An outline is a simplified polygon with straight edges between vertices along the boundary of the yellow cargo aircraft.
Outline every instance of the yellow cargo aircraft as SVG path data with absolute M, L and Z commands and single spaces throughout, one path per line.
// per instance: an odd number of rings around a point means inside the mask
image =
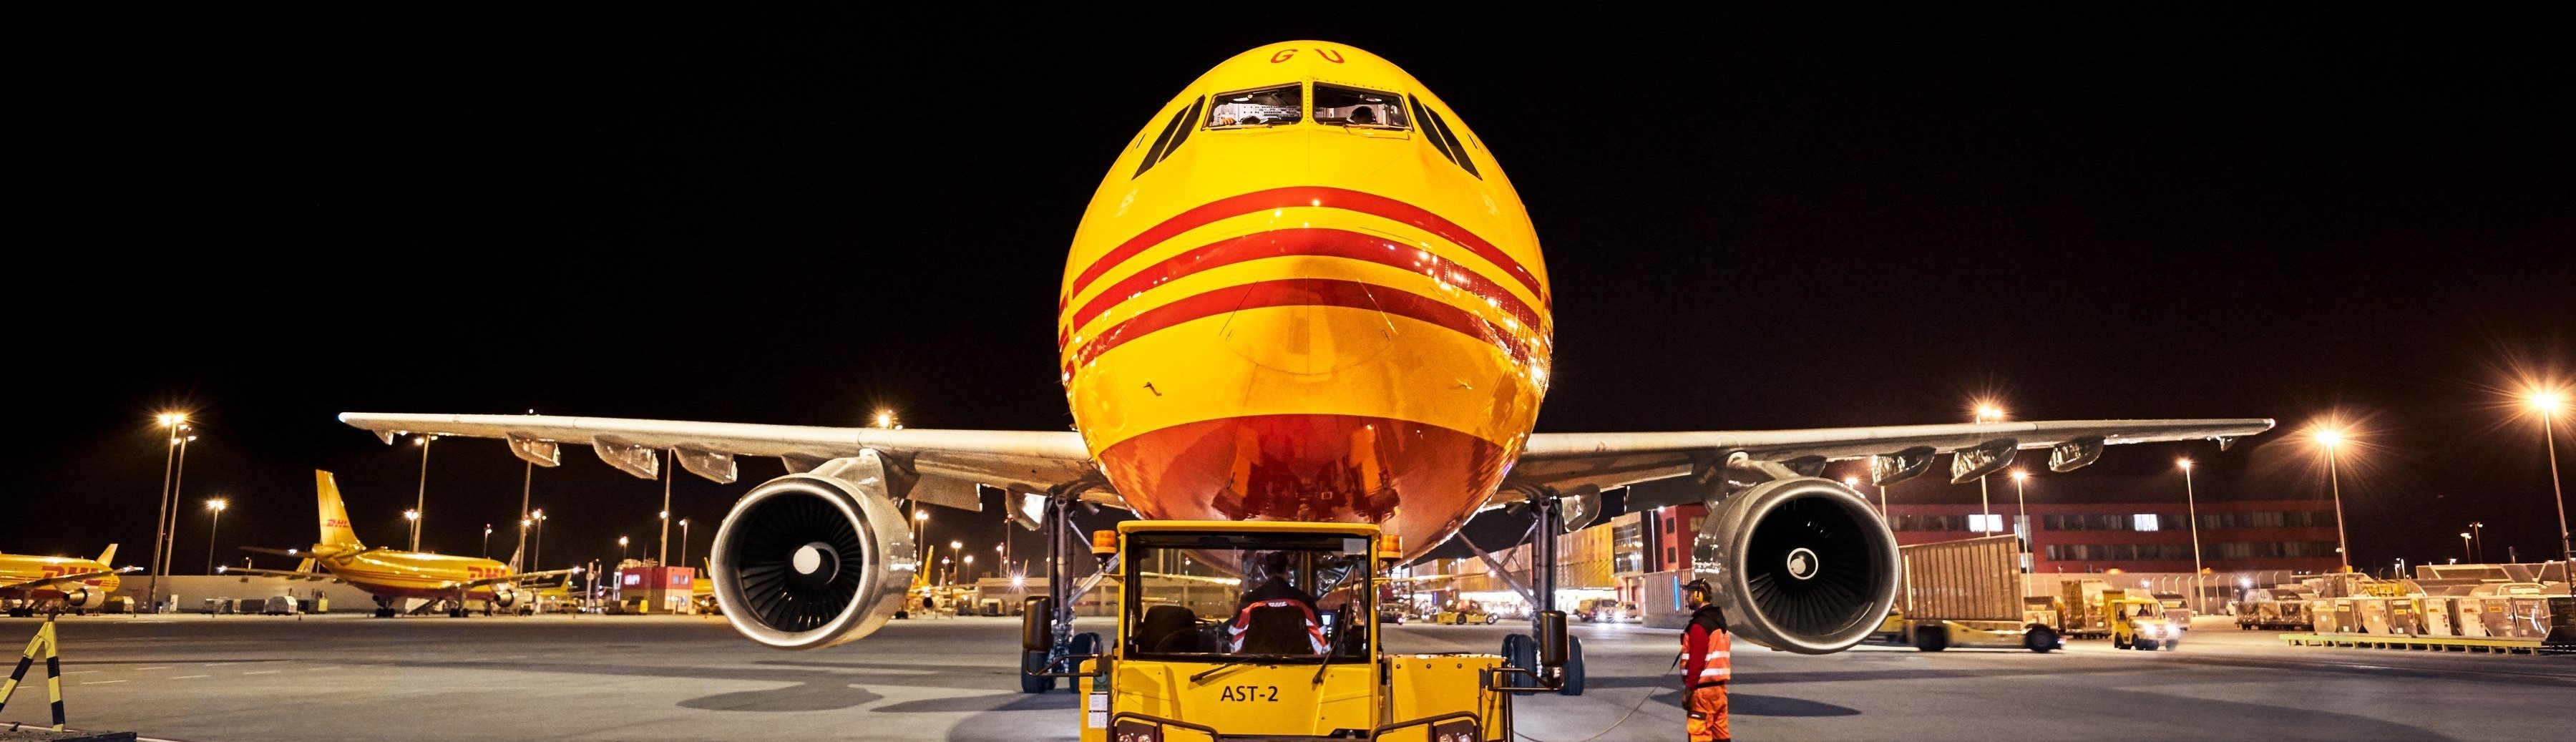
M 906 514 L 922 504 L 981 510 L 981 486 L 1008 492 L 1013 521 L 1048 532 L 1059 571 L 1089 570 L 1068 514 L 1077 505 L 1125 508 L 1144 520 L 1360 523 L 1397 537 L 1402 559 L 1421 558 L 1481 513 L 1514 504 L 1540 522 L 1534 558 L 1554 562 L 1554 535 L 1595 521 L 1604 489 L 1662 482 L 1654 499 L 1631 492 L 1628 508 L 1694 503 L 1711 508 L 1690 555 L 1742 639 L 1789 651 L 1826 654 L 1858 644 L 1876 629 L 1901 587 L 1895 537 L 1859 488 L 1823 475 L 1832 461 L 1864 461 L 1881 487 L 1923 474 L 1946 453 L 1949 482 L 1969 484 L 2037 451 L 2060 473 L 2091 464 L 2112 444 L 2235 439 L 2270 430 L 2271 419 L 2011 420 L 1980 412 L 1972 422 L 1862 427 L 1664 432 L 1535 432 L 1534 425 L 1554 376 L 1554 293 L 1533 221 L 1489 143 L 1449 103 L 1392 61 L 1343 43 L 1292 41 L 1255 47 L 1215 65 L 1143 119 L 1094 192 L 1067 249 L 1055 323 L 1059 377 L 1074 430 L 929 430 L 892 425 L 857 428 L 596 417 L 348 412 L 339 418 L 390 443 L 401 433 L 505 439 L 523 460 L 555 467 L 562 447 L 588 445 L 603 461 L 645 480 L 661 477 L 666 461 L 715 482 L 735 482 L 737 456 L 778 457 L 789 472 L 739 498 L 714 541 L 712 581 L 727 616 L 749 639 L 783 649 L 823 648 L 869 635 L 903 607 L 921 560 Z M 1726 348 L 1745 364 L 1799 349 L 1731 349 L 1727 326 L 1670 327 L 1672 344 Z M 1026 667 L 1062 666 L 1075 636 L 1069 612 L 1060 614 L 1053 646 L 1027 657 Z M 1034 245 L 1002 245 L 960 255 L 961 263 L 1041 259 Z M 856 305 L 935 325 L 940 307 L 873 307 Z M 1795 305 L 1739 317 L 1743 324 L 1798 322 Z M 1072 578 L 1046 583 L 1059 612 L 1074 604 Z M 1530 592 L 1542 612 L 1555 601 L 1545 572 Z M 1615 384 L 1615 357 L 1595 360 L 1593 377 Z M 1797 390 L 1743 387 L 1732 393 L 1777 397 Z M 1053 678 L 1031 674 L 1023 689 L 1041 691 Z M 967 352 L 1008 352 L 968 338 Z M 1612 391 L 1650 399 L 1658 389 Z M 1707 383 L 1728 383 L 1721 363 Z M 1766 280 L 1753 270 L 1727 280 Z
M 222 567 L 220 573 L 325 580 L 352 585 L 376 597 L 377 617 L 395 616 L 397 601 L 411 597 L 445 605 L 450 616 L 465 616 L 467 601 L 484 601 L 487 615 L 495 609 L 508 610 L 527 597 L 518 583 L 535 578 L 580 573 L 580 568 L 520 574 L 512 565 L 489 559 L 393 550 L 387 547 L 366 547 L 355 535 L 332 473 L 316 470 L 320 523 L 319 541 L 309 548 L 279 550 L 248 547 L 244 550 L 304 558 L 304 562 L 293 571 Z
M 111 543 L 96 560 L 73 557 L 51 557 L 0 553 L 0 600 L 8 604 L 8 616 L 28 617 L 40 608 L 58 606 L 62 610 L 81 611 L 99 609 L 120 583 L 119 574 L 139 571 L 139 567 L 113 568 L 108 566 L 116 553 L 117 545 Z

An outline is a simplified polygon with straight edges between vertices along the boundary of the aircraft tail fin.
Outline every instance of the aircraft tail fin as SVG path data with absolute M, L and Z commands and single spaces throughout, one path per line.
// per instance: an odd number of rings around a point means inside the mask
M 113 568 L 113 560 L 118 548 L 118 544 L 110 543 L 100 555 L 97 560 L 101 564 Z
M 355 535 L 343 501 L 331 472 L 316 470 L 320 533 L 317 544 L 325 546 L 342 546 L 360 548 L 364 546 Z
M 305 558 L 299 562 L 295 570 L 298 572 L 318 572 L 317 567 L 316 560 L 312 558 Z
M 521 562 L 523 554 L 523 550 L 515 550 L 506 564 L 510 572 L 514 574 L 518 574 L 524 572 Z

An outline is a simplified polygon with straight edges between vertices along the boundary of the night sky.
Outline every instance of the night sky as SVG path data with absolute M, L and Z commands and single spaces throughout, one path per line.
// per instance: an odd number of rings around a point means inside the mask
M 991 17 L 611 15 L 156 15 L 24 20 L 9 160 L 16 192 L 2 302 L 17 326 L 4 363 L 0 551 L 87 554 L 121 541 L 125 564 L 146 561 L 165 449 L 149 418 L 164 407 L 196 411 L 175 566 L 205 568 L 208 497 L 230 497 L 218 545 L 302 546 L 314 538 L 311 469 L 336 470 L 362 538 L 398 546 L 420 474 L 419 453 L 336 423 L 339 411 L 560 414 L 854 426 L 882 405 L 913 427 L 1063 430 L 1071 423 L 1054 372 L 1053 307 L 1069 237 L 1104 168 L 1158 107 L 1209 66 L 1253 46 L 1304 37 L 1344 42 L 1394 59 L 1442 95 L 1493 149 L 1534 215 L 1556 287 L 1558 352 L 1540 431 L 1759 429 L 1963 421 L 1970 398 L 1992 394 L 2017 418 L 2278 417 L 2287 432 L 2335 411 L 2361 422 L 2342 480 L 2357 565 L 2455 556 L 2465 523 L 2483 521 L 2491 555 L 2545 551 L 2556 529 L 2538 425 L 2509 408 L 2517 373 L 2575 375 L 2576 65 L 2550 22 L 2506 16 L 2431 18 L 2325 6 L 2275 17 L 2140 7 L 2131 15 L 1497 18 L 1295 9 L 1213 24 L 1171 10 L 1057 19 Z M 2201 458 L 2204 498 L 2324 497 L 2322 467 L 2284 431 L 2219 454 L 2210 444 L 2118 447 L 2092 469 L 2033 480 L 2033 499 L 2180 499 L 2174 456 Z M 549 564 L 616 555 L 619 533 L 650 544 L 660 489 L 568 448 L 565 466 L 535 473 Z M 485 522 L 507 557 L 523 468 L 498 441 L 444 440 L 429 457 L 427 546 L 474 554 Z M 681 477 L 673 509 L 694 521 L 695 563 L 731 499 L 781 468 L 748 458 L 735 486 Z M 992 512 L 937 511 L 930 539 L 986 554 L 1002 526 Z M 1975 499 L 1928 476 L 1898 487 L 1897 500 Z

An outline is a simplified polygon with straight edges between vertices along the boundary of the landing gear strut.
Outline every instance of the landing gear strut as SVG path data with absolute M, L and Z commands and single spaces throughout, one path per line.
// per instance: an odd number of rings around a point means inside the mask
M 1565 531 L 1563 504 L 1558 493 L 1550 488 L 1530 492 L 1528 501 L 1537 519 L 1532 540 L 1532 565 L 1546 565 L 1535 568 L 1531 585 L 1532 599 L 1532 637 L 1538 633 L 1538 617 L 1540 613 L 1558 610 L 1554 602 L 1557 581 L 1554 566 L 1560 561 L 1557 536 Z M 1553 670 L 1536 666 L 1535 640 L 1517 635 L 1511 638 L 1526 640 L 1524 652 L 1530 659 L 1529 666 L 1541 676 L 1541 684 L 1557 687 L 1561 695 L 1576 696 L 1583 694 L 1585 682 L 1581 645 L 1576 638 L 1568 636 L 1564 666 Z M 1506 641 L 1505 657 L 1514 657 L 1513 643 Z

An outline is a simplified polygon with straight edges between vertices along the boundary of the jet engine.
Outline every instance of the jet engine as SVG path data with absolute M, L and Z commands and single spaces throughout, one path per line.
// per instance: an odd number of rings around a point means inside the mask
M 903 511 L 888 495 L 885 465 L 872 450 L 858 456 L 833 460 L 808 472 L 783 476 L 758 486 L 738 500 L 718 530 L 709 562 L 714 594 L 726 619 L 746 637 L 778 649 L 819 649 L 855 640 L 878 630 L 905 602 L 919 561 Z
M 76 584 L 62 588 L 63 600 L 66 609 L 77 610 L 94 610 L 104 606 L 107 598 L 106 592 L 86 584 Z
M 505 610 L 512 608 L 518 602 L 519 596 L 515 589 L 507 583 L 498 583 L 491 586 L 491 596 L 489 601 L 494 608 Z
M 1812 476 L 1767 481 L 1739 492 L 1713 507 L 1694 548 L 1695 570 L 1715 588 L 1714 601 L 1726 612 L 1730 629 L 1739 636 L 1775 649 L 1808 654 L 1837 652 L 1861 641 L 1879 627 L 1896 597 L 1901 576 L 1894 535 L 1860 494 L 1837 482 Z

